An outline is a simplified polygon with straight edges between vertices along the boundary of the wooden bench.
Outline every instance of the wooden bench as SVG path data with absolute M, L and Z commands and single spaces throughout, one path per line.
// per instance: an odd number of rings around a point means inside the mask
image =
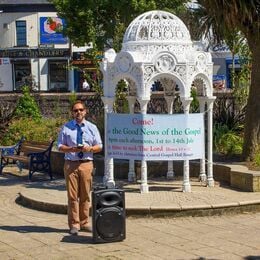
M 22 138 L 18 143 L 12 146 L 0 146 L 0 157 L 1 155 L 0 164 L 0 174 L 2 173 L 3 169 L 6 165 L 16 163 L 21 170 L 23 165 L 28 165 L 29 173 L 29 180 L 32 180 L 32 176 L 34 172 L 47 172 L 52 180 L 51 162 L 50 160 L 51 152 L 54 141 L 46 142 L 26 141 Z

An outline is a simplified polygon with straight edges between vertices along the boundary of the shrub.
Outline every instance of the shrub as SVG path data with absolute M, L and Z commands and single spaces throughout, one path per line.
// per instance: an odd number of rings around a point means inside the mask
M 242 152 L 243 138 L 236 133 L 238 132 L 235 132 L 229 129 L 227 125 L 217 124 L 214 125 L 214 130 L 213 134 L 214 136 L 213 143 L 214 147 L 214 151 L 220 154 L 229 155 L 240 155 Z
M 36 119 L 28 118 L 22 118 L 18 119 L 13 119 L 9 125 L 8 130 L 4 135 L 1 141 L 1 145 L 10 145 L 16 143 L 23 136 L 28 140 L 39 141 L 43 141 L 56 140 L 61 126 L 65 123 L 66 119 L 62 118 L 51 119 L 49 118 Z
M 193 87 L 191 90 L 191 96 L 193 99 L 191 103 L 191 108 L 190 108 L 192 113 L 200 112 L 199 111 L 199 102 L 197 97 L 197 93 L 195 89 Z
M 116 111 L 118 113 L 128 113 L 129 111 L 128 102 L 126 98 L 127 94 L 127 85 L 126 81 L 122 80 L 120 80 L 117 85 L 116 92 L 115 100 L 114 105 L 114 111 Z
M 23 95 L 19 98 L 18 103 L 15 110 L 14 115 L 17 118 L 22 117 L 22 118 L 26 117 L 30 117 L 34 119 L 40 119 L 41 117 L 41 113 L 39 108 L 33 96 L 30 95 L 30 90 L 28 86 L 24 86 L 22 89 Z

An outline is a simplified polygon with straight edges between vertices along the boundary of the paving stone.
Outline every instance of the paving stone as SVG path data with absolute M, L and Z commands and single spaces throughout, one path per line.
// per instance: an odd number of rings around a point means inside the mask
M 197 184 L 196 180 L 192 181 L 193 192 L 183 194 L 180 190 L 176 191 L 181 185 L 181 181 L 171 182 L 159 180 L 152 180 L 153 190 L 146 194 L 141 194 L 138 190 L 138 184 L 123 184 L 126 188 L 126 209 L 138 209 L 141 215 L 128 215 L 126 221 L 126 239 L 121 242 L 94 244 L 91 234 L 80 233 L 78 237 L 73 237 L 68 234 L 67 215 L 40 211 L 22 206 L 15 202 L 20 192 L 24 192 L 36 199 L 64 205 L 66 201 L 66 197 L 63 179 L 51 182 L 39 180 L 28 184 L 22 176 L 0 175 L 0 259 L 86 259 L 131 259 L 179 259 L 196 260 L 203 259 L 207 260 L 222 259 L 260 259 L 260 212 L 234 212 L 227 214 L 223 212 L 219 215 L 195 216 L 185 215 L 178 217 L 168 214 L 158 218 L 151 214 L 145 214 L 162 209 L 167 213 L 171 210 L 185 208 L 185 212 L 192 209 L 203 210 L 205 205 L 221 205 L 224 211 L 229 207 L 234 207 L 234 202 L 238 202 L 242 205 L 259 203 L 259 193 L 243 192 L 218 186 L 213 188 L 209 188 Z M 156 189 L 157 185 L 161 189 Z M 49 200 L 53 196 L 53 201 Z M 173 189 L 168 188 L 172 185 Z

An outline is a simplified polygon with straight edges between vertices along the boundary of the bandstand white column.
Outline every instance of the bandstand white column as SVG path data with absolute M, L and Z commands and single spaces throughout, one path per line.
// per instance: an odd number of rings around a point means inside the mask
M 208 97 L 207 102 L 207 124 L 208 134 L 207 153 L 207 176 L 208 174 L 207 181 L 207 185 L 210 187 L 214 187 L 213 170 L 213 151 L 212 153 L 213 147 L 213 105 L 216 98 L 217 97 L 211 96 L 213 97 Z
M 129 162 L 128 180 L 130 182 L 135 182 L 136 180 L 135 165 L 135 161 L 132 159 L 130 159 Z M 133 114 L 134 113 L 134 109 L 136 100 L 136 97 L 134 96 L 127 96 L 127 98 L 129 106 L 129 110 L 130 114 Z
M 204 158 L 200 159 L 200 169 L 199 180 L 203 182 L 206 182 L 207 180 L 207 178 L 205 166 L 205 151 L 204 154 Z M 205 112 L 205 108 L 206 100 L 209 98 L 202 96 L 198 97 L 197 96 L 198 101 L 199 101 L 200 113 L 204 113 Z
M 191 192 L 191 188 L 189 174 L 189 160 L 184 160 L 183 171 L 183 192 Z M 190 105 L 193 99 L 191 98 L 187 98 L 181 97 L 181 101 L 183 106 L 184 112 L 184 114 L 189 114 L 189 111 Z
M 167 104 L 167 108 L 168 114 L 172 114 L 173 110 L 173 108 L 174 96 L 166 96 L 164 97 L 165 99 Z M 168 167 L 167 176 L 166 174 L 167 178 L 168 179 L 172 179 L 176 176 L 175 175 L 173 167 L 173 161 L 168 161 Z
M 114 174 L 114 163 L 113 158 L 108 158 L 107 155 L 107 146 L 108 144 L 106 131 L 105 132 L 105 150 L 104 169 L 104 174 L 103 183 L 109 188 L 113 188 L 115 187 Z M 102 97 L 102 100 L 104 104 L 105 115 L 104 116 L 104 125 L 105 129 L 107 129 L 107 114 L 113 112 L 114 97 Z
M 140 189 L 141 193 L 148 193 L 149 191 L 149 189 L 147 181 L 147 162 L 144 160 L 142 160 L 141 163 L 141 185 Z M 140 106 L 141 110 L 141 114 L 146 114 L 147 112 L 147 108 L 148 102 L 151 100 L 147 99 L 138 98 L 138 99 Z

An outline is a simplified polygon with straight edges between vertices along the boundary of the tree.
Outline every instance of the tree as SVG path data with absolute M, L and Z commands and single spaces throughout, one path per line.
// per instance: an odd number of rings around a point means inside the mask
M 59 17 L 65 18 L 67 25 L 64 32 L 76 46 L 82 46 L 91 41 L 98 50 L 102 50 L 105 48 L 113 48 L 117 51 L 120 50 L 124 33 L 127 27 L 132 20 L 140 14 L 146 11 L 157 9 L 169 11 L 177 14 L 185 10 L 185 0 L 167 0 L 163 1 L 149 0 L 86 0 L 49 0 L 55 5 Z
M 228 1 L 218 0 L 197 0 L 200 9 L 205 11 L 207 15 L 203 17 L 202 21 L 208 22 L 208 25 L 213 25 L 213 29 L 215 29 L 216 34 L 221 36 L 229 34 L 237 30 L 242 32 L 246 39 L 252 54 L 252 60 L 251 83 L 249 89 L 249 93 L 246 110 L 244 135 L 243 154 L 243 158 L 246 160 L 253 160 L 254 158 L 260 143 L 260 101 L 259 103 L 260 95 L 260 72 L 259 74 L 260 66 L 260 0 L 232 0 Z

